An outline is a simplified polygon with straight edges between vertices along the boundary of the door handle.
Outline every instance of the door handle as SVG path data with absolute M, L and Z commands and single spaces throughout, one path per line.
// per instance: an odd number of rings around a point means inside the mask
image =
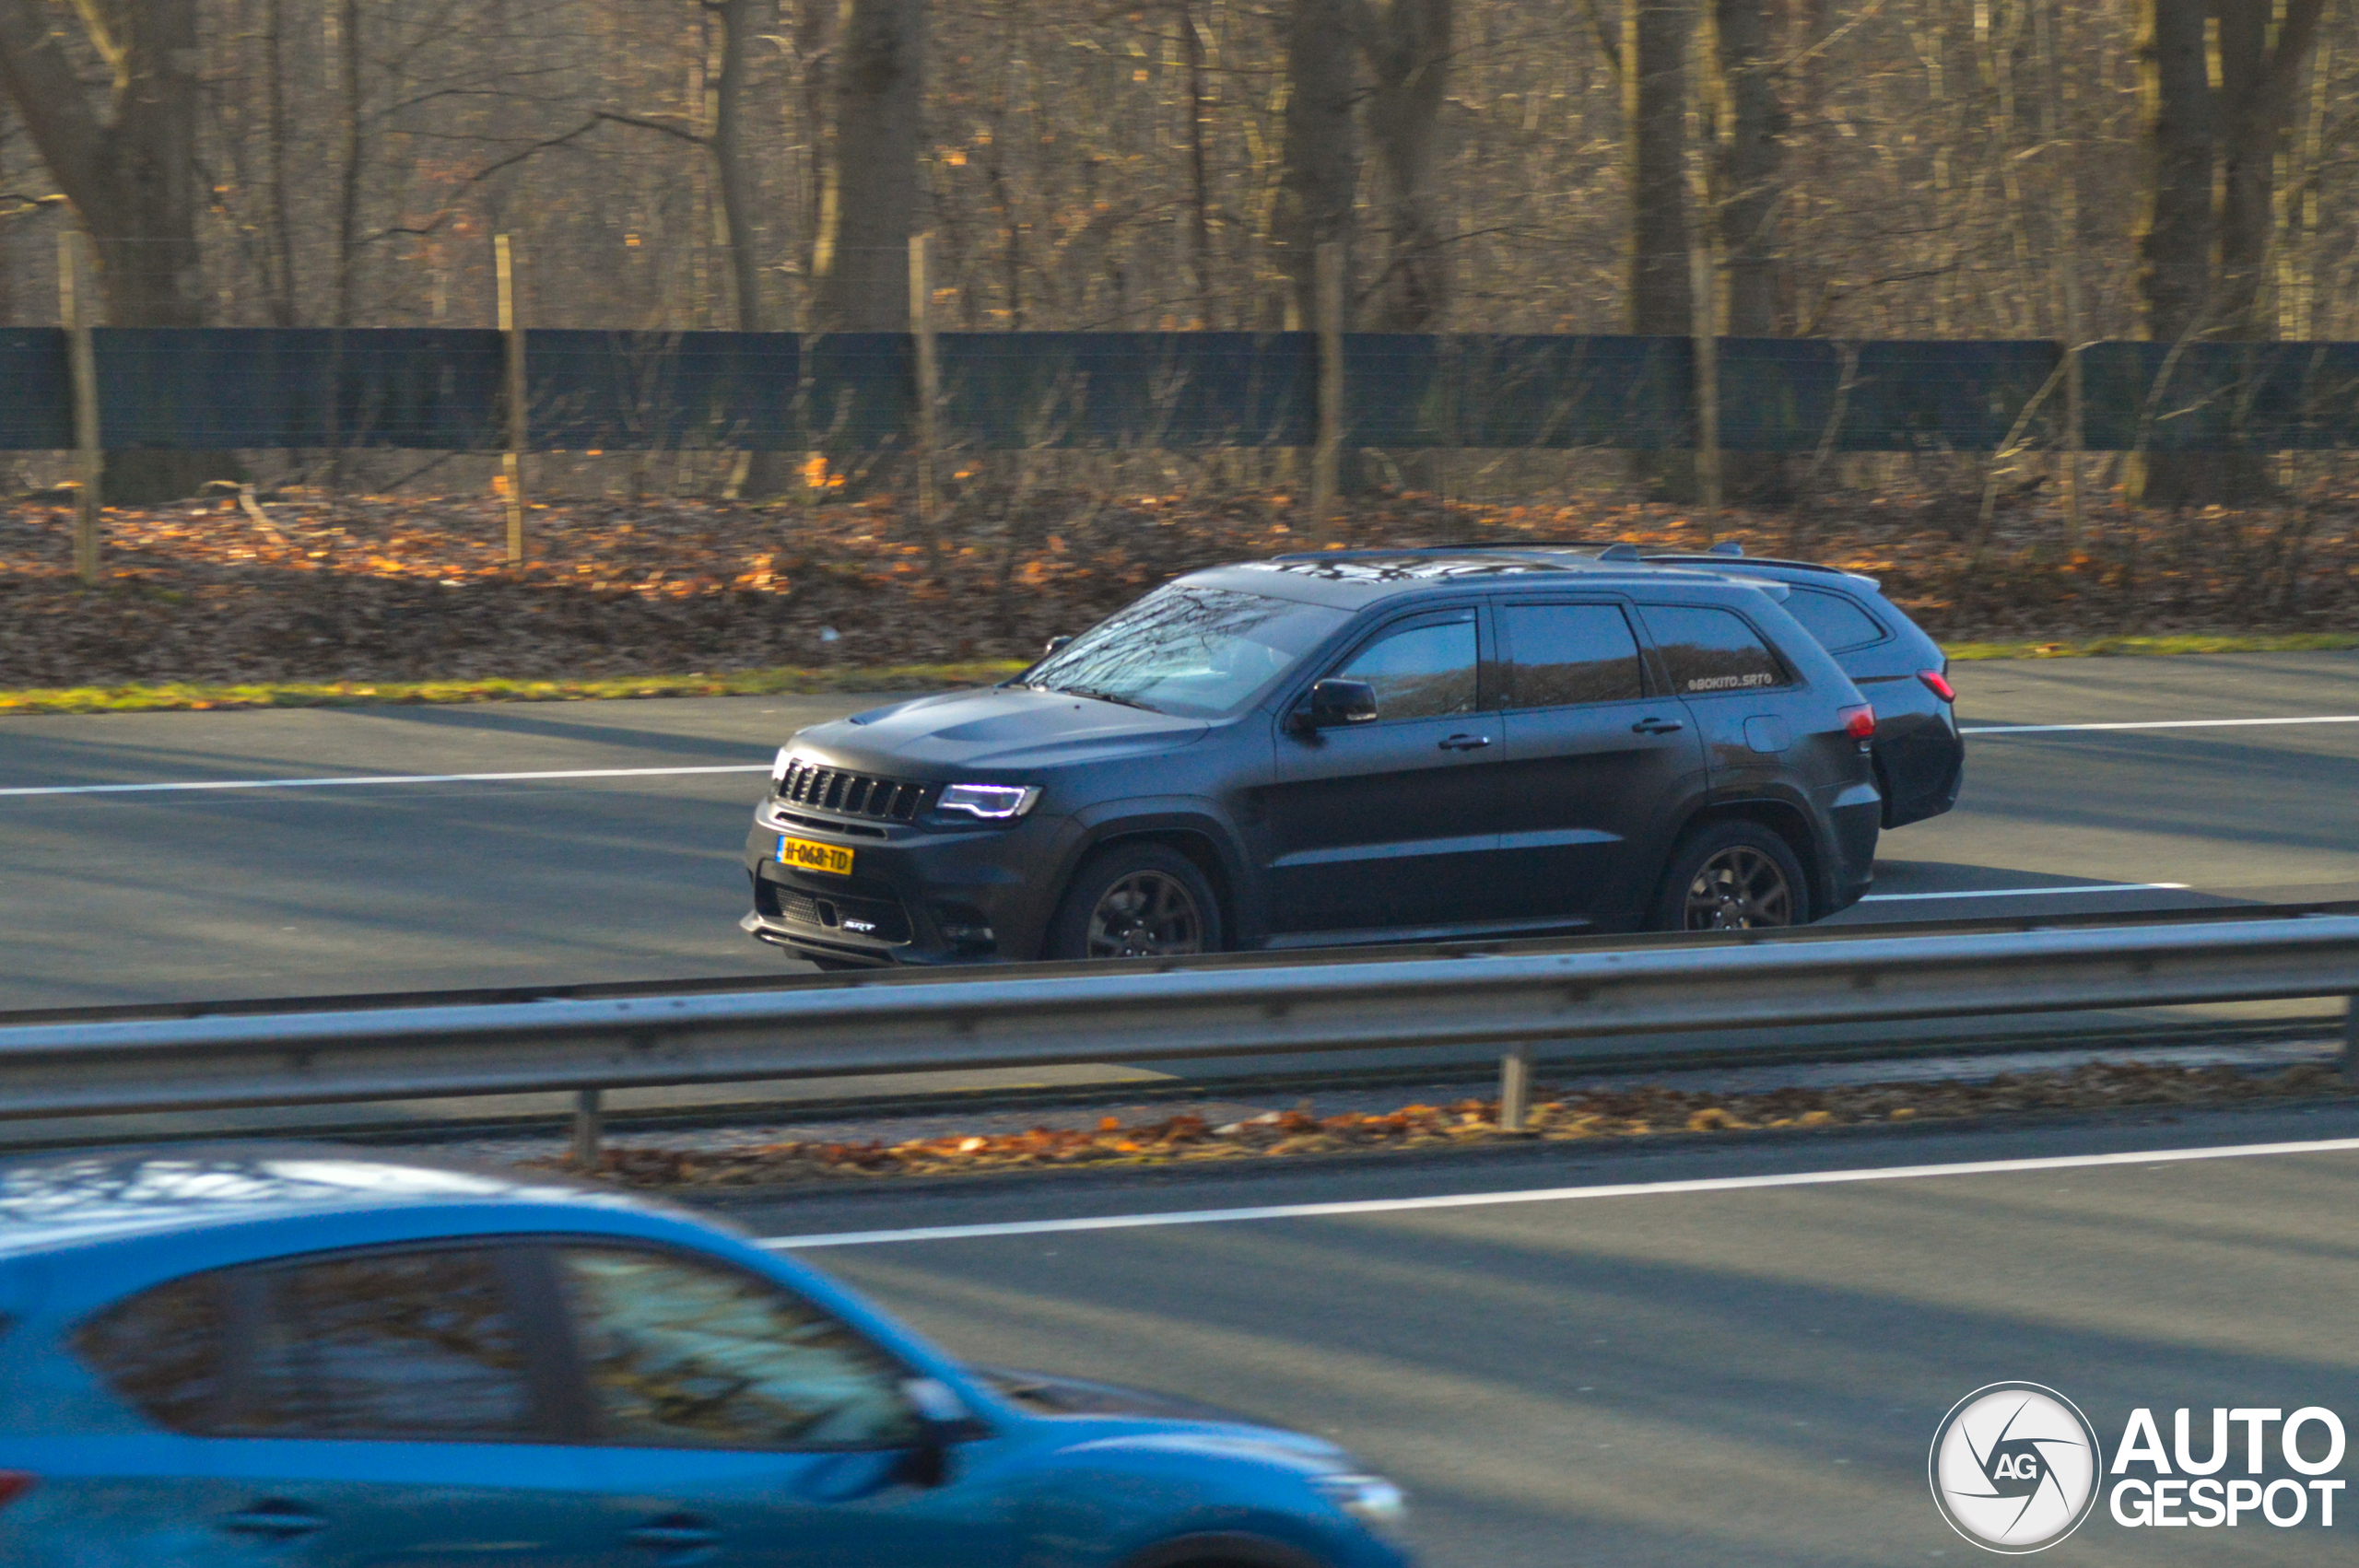
M 1490 736 L 1461 733 L 1452 735 L 1439 742 L 1439 748 L 1447 750 L 1469 751 L 1487 746 L 1492 743 Z
M 286 1539 L 311 1533 L 324 1527 L 325 1519 L 288 1504 L 265 1503 L 251 1509 L 228 1515 L 219 1521 L 223 1528 L 238 1533 Z
M 719 1534 L 701 1521 L 688 1515 L 667 1515 L 651 1523 L 628 1531 L 624 1539 L 630 1544 L 662 1552 L 687 1552 L 719 1544 Z
M 1638 721 L 1631 727 L 1634 733 L 1648 734 L 1664 734 L 1677 731 L 1684 728 L 1682 722 L 1653 717 L 1649 717 Z

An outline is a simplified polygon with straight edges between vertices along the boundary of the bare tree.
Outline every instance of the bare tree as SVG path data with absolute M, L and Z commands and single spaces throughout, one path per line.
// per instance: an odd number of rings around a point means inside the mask
M 816 318 L 823 330 L 899 332 L 910 324 L 908 242 L 917 229 L 921 201 L 919 140 L 922 113 L 925 10 L 922 0 L 843 0 L 831 68 L 833 122 L 814 259 Z
M 95 242 L 108 320 L 117 325 L 193 326 L 206 316 L 196 228 L 203 193 L 193 155 L 196 133 L 197 0 L 92 0 L 76 8 L 95 73 L 67 53 L 58 8 L 37 0 L 0 0 L 0 78 L 56 184 L 69 198 Z M 107 474 L 109 497 L 126 501 L 178 497 L 232 470 L 224 454 L 143 451 L 110 454 Z
M 1623 41 L 1620 47 L 1628 223 L 1626 332 L 1646 335 L 1688 336 L 1693 329 L 1687 120 L 1689 106 L 1685 59 L 1696 16 L 1696 0 L 1625 0 Z M 1684 497 L 1693 488 L 1694 464 L 1688 454 L 1674 451 L 1634 453 L 1633 478 L 1647 491 Z
M 1367 111 L 1369 136 L 1385 176 L 1382 229 L 1386 251 L 1373 287 L 1368 325 L 1379 331 L 1424 332 L 1438 330 L 1447 314 L 1449 297 L 1449 259 L 1432 190 L 1440 113 L 1445 99 L 1452 44 L 1454 0 L 1369 0 L 1359 25 L 1373 79 Z
M 1307 330 L 1314 325 L 1315 256 L 1320 246 L 1332 241 L 1345 246 L 1344 289 L 1349 299 L 1353 270 L 1348 261 L 1360 164 L 1356 123 L 1356 19 L 1350 0 L 1290 0 L 1284 22 L 1285 99 L 1283 136 L 1283 168 L 1271 231 L 1271 245 L 1290 283 L 1292 322 Z

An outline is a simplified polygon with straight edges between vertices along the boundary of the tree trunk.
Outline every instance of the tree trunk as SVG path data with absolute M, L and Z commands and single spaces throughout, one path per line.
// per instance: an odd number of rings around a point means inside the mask
M 1696 16 L 1691 0 L 1625 0 L 1621 55 L 1625 144 L 1630 206 L 1627 330 L 1636 334 L 1689 337 L 1694 326 L 1688 208 L 1685 53 Z M 1696 492 L 1692 452 L 1664 451 L 1632 453 L 1632 477 L 1645 493 L 1663 499 L 1686 499 Z
M 908 332 L 910 325 L 908 245 L 917 229 L 920 208 L 919 158 L 925 16 L 921 0 L 843 0 L 832 71 L 832 147 L 825 171 L 819 234 L 814 255 L 816 325 L 823 332 Z
M 112 325 L 179 327 L 204 324 L 205 307 L 194 228 L 203 196 L 194 158 L 198 109 L 196 0 L 156 0 L 83 12 L 100 55 L 113 64 L 113 79 L 105 88 L 88 88 L 52 31 L 64 14 L 41 0 L 0 0 L 0 78 L 57 186 L 70 199 L 93 240 L 107 320 Z M 231 453 L 142 450 L 107 455 L 106 498 L 129 503 L 179 498 L 237 471 Z
M 1788 118 L 1771 75 L 1774 56 L 1765 0 L 1715 0 L 1726 126 L 1715 172 L 1720 233 L 1726 270 L 1723 290 L 1726 334 L 1743 338 L 1779 335 L 1780 263 L 1776 227 L 1784 190 L 1778 180 Z M 1731 499 L 1778 504 L 1788 498 L 1785 464 L 1779 454 L 1739 452 L 1722 458 L 1722 483 Z
M 1350 298 L 1352 217 L 1359 165 L 1353 114 L 1356 86 L 1353 61 L 1355 20 L 1348 0 L 1292 0 L 1285 20 L 1285 66 L 1289 84 L 1285 114 L 1281 183 L 1273 221 L 1273 245 L 1291 284 L 1293 321 L 1308 331 L 1314 322 L 1316 258 L 1319 246 L 1332 240 L 1345 247 L 1344 293 Z
M 1373 0 L 1363 23 L 1366 52 L 1374 77 L 1367 115 L 1369 134 L 1385 176 L 1383 269 L 1372 291 L 1369 328 L 1376 331 L 1418 333 L 1438 331 L 1447 312 L 1449 296 L 1449 262 L 1434 206 L 1431 177 L 1452 43 L 1454 0 Z
M 711 146 L 717 169 L 738 331 L 756 333 L 769 330 L 759 250 L 760 232 L 758 188 L 747 152 L 747 83 L 752 53 L 776 27 L 776 0 L 725 0 L 721 8 L 722 44 Z M 745 499 L 768 499 L 784 490 L 791 466 L 786 454 L 771 451 L 749 451 L 737 492 Z M 791 399 L 794 390 L 788 385 L 780 394 Z

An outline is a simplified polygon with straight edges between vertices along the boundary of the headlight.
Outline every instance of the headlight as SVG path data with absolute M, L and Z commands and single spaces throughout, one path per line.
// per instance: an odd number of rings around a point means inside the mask
M 1405 1496 L 1398 1486 L 1384 1478 L 1364 1473 L 1332 1473 L 1313 1478 L 1314 1486 L 1346 1513 L 1373 1529 L 1389 1534 L 1399 1533 L 1405 1526 Z
M 936 808 L 945 812 L 964 812 L 982 820 L 1003 820 L 1022 816 L 1035 805 L 1041 791 L 1036 787 L 959 783 L 945 787 Z

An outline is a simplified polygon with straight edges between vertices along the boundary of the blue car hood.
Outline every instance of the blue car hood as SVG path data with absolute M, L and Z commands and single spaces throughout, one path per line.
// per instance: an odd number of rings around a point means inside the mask
M 805 729 L 795 735 L 795 750 L 831 764 L 900 777 L 943 775 L 965 769 L 1031 769 L 1165 751 L 1193 743 L 1211 729 L 1205 720 L 1173 717 L 1092 698 L 1003 687 L 943 694 L 875 709 Z

